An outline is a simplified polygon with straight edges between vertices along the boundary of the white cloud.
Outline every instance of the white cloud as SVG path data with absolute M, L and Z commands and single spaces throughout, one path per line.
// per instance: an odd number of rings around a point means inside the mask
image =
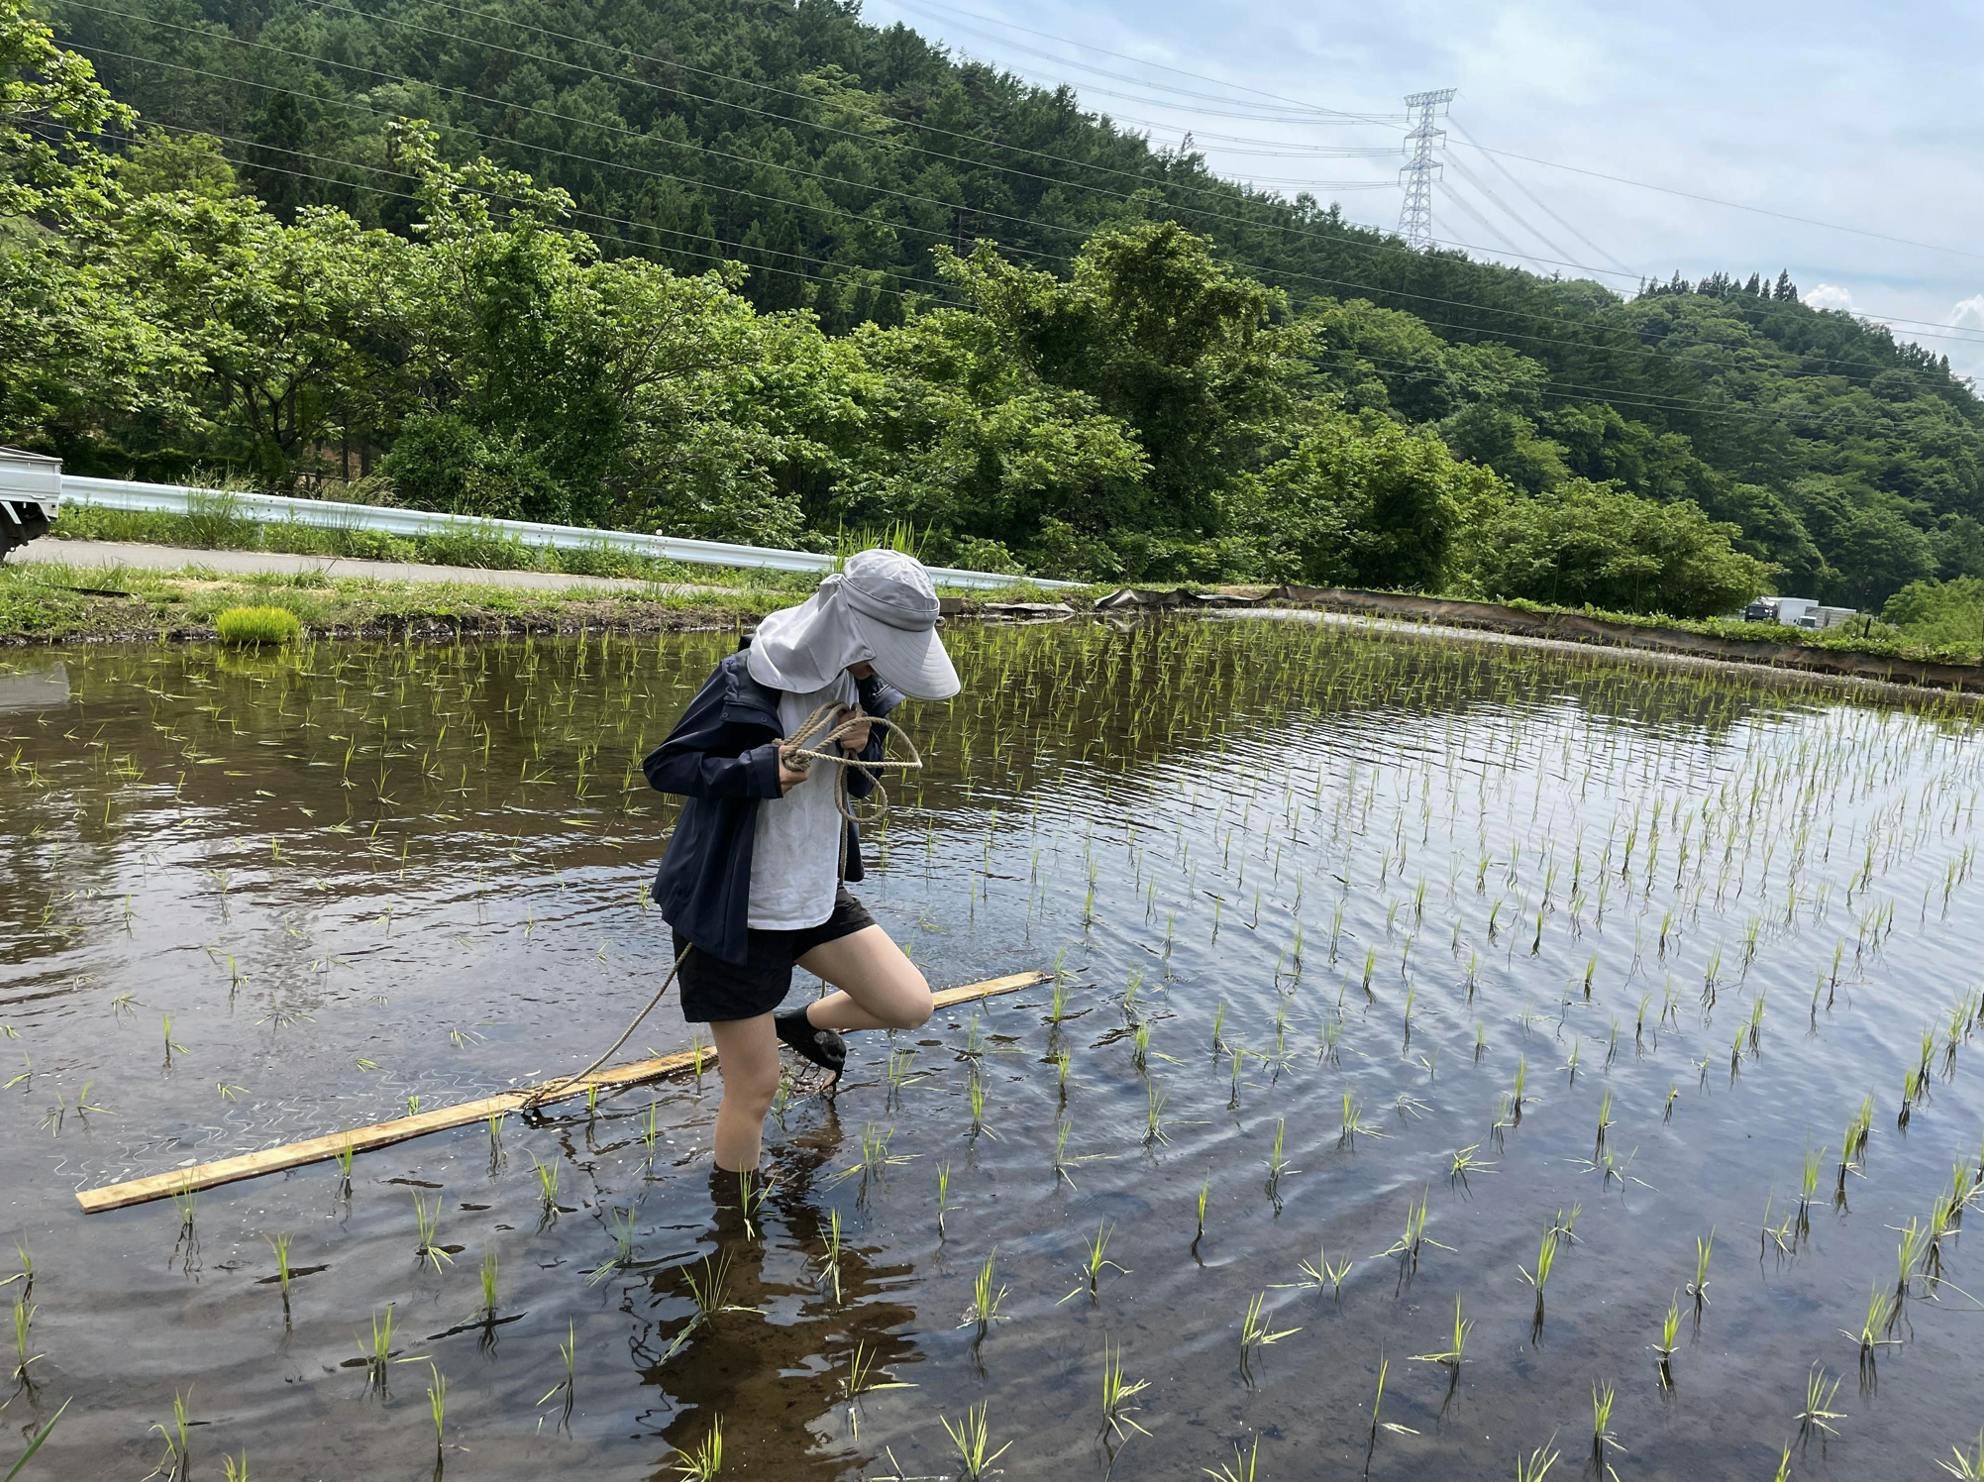
M 1821 310 L 1843 310 L 1851 312 L 1853 308 L 1853 296 L 1847 288 L 1831 283 L 1821 283 L 1800 293 L 1803 304 L 1811 308 Z
M 1959 301 L 1952 309 L 1948 322 L 1953 328 L 1984 329 L 1984 293 L 1979 293 Z

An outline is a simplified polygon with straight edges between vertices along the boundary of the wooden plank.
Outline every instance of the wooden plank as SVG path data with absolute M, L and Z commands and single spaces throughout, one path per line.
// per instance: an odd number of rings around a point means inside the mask
M 169 1172 L 76 1192 L 85 1215 L 157 1200 L 189 1190 L 196 1191 L 336 1158 L 347 1149 L 362 1152 L 483 1121 L 492 1116 L 517 1112 L 548 1087 L 553 1089 L 539 1104 L 576 1099 L 592 1089 L 615 1090 L 692 1069 L 697 1058 L 691 1050 L 602 1069 L 564 1085 L 564 1077 L 467 1102 Z M 940 1008 L 1018 991 L 1046 979 L 1045 972 L 1027 971 L 932 993 L 933 1006 Z M 714 1063 L 714 1050 L 704 1051 L 706 1063 Z

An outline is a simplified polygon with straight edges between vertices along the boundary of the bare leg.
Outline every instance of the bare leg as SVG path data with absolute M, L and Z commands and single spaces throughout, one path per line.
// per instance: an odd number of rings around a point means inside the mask
M 931 993 L 926 979 L 880 926 L 870 926 L 814 948 L 799 959 L 799 964 L 838 989 L 807 1006 L 807 1019 L 814 1027 L 846 1030 L 920 1027 L 932 1012 Z
M 764 1123 L 779 1084 L 780 1068 L 777 1039 L 770 1013 L 746 1019 L 710 1023 L 724 1089 L 715 1127 L 715 1160 L 719 1169 L 729 1172 L 756 1171 L 760 1161 Z

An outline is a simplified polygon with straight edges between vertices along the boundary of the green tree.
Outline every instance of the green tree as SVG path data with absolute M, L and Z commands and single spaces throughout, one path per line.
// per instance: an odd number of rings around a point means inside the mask
M 1447 577 L 1450 547 L 1467 510 L 1501 486 L 1493 474 L 1456 460 L 1440 439 L 1429 432 L 1412 432 L 1367 412 L 1361 419 L 1332 413 L 1315 416 L 1301 431 L 1288 452 L 1262 470 L 1252 490 L 1251 503 L 1265 575 L 1314 583 L 1436 591 Z
M 1683 616 L 1710 616 L 1731 612 L 1765 589 L 1771 568 L 1733 548 L 1734 528 L 1713 522 L 1692 502 L 1660 504 L 1612 486 L 1574 480 L 1548 495 L 1485 500 L 1474 510 L 1460 557 L 1463 586 L 1482 596 L 1502 600 L 1515 598 L 1637 612 L 1667 612 Z

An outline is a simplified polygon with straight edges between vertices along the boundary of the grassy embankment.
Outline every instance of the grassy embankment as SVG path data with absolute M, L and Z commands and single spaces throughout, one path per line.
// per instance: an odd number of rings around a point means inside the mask
M 697 566 L 647 559 L 603 545 L 561 551 L 533 547 L 490 530 L 404 538 L 362 530 L 252 521 L 235 512 L 223 491 L 188 515 L 135 513 L 77 505 L 64 510 L 57 537 L 183 545 L 202 549 L 259 550 L 497 570 L 531 570 L 639 580 L 641 589 L 525 592 L 473 582 L 411 584 L 303 574 L 248 576 L 193 568 L 174 573 L 68 567 L 57 562 L 0 574 L 0 641 L 68 641 L 110 637 L 207 637 L 220 610 L 245 603 L 288 607 L 313 634 L 396 633 L 411 627 L 435 631 L 571 630 L 600 626 L 639 631 L 747 622 L 813 588 L 813 575 Z M 1770 643 L 1930 663 L 1975 664 L 1984 658 L 1984 638 L 1955 639 L 1947 626 L 1921 632 L 1868 618 L 1823 633 L 1723 618 L 1697 620 L 1513 602 L 1507 606 L 1531 614 L 1569 613 L 1652 630 L 1673 630 L 1726 640 Z M 1071 592 L 1018 587 L 998 593 L 1002 600 L 1062 600 L 1083 607 L 1106 586 Z M 689 594 L 672 589 L 685 584 L 722 589 Z M 1257 595 L 1267 588 L 1228 589 Z
M 279 607 L 294 612 L 307 632 L 321 636 L 467 632 L 615 630 L 641 632 L 743 623 L 797 600 L 817 584 L 817 575 L 699 566 L 647 559 L 602 545 L 571 550 L 543 550 L 487 530 L 405 539 L 366 531 L 250 521 L 231 511 L 223 494 L 186 516 L 113 511 L 79 504 L 64 509 L 55 533 L 60 538 L 167 544 L 217 550 L 258 550 L 500 571 L 526 570 L 625 579 L 638 584 L 615 590 L 576 585 L 570 589 L 523 590 L 465 579 L 456 582 L 370 580 L 327 573 L 242 574 L 195 566 L 176 571 L 84 566 L 58 561 L 10 564 L 0 570 L 0 643 L 213 637 L 218 614 L 237 605 Z M 997 594 L 1011 601 L 1040 597 L 1038 590 L 1020 587 Z

